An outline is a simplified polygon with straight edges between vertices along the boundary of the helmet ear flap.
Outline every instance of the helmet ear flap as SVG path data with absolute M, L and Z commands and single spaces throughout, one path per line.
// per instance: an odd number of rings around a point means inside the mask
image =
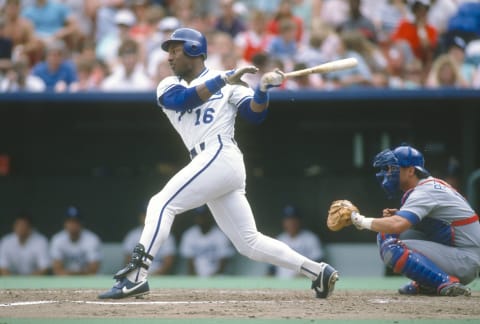
M 192 42 L 187 41 L 187 42 L 184 43 L 185 52 L 189 55 L 192 56 L 198 56 L 199 54 L 198 46 Z

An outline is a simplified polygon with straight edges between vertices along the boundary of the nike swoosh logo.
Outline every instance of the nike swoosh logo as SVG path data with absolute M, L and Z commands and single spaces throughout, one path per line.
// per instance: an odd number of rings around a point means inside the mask
M 130 289 L 125 286 L 122 288 L 122 292 L 125 294 L 129 294 L 130 293 L 145 283 L 143 282 L 145 281 L 141 282 L 131 288 Z

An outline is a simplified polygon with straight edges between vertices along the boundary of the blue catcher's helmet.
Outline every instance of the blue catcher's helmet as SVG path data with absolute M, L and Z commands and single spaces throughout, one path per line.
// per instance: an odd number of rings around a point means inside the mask
M 167 40 L 166 40 L 160 45 L 164 51 L 168 51 L 169 46 L 173 42 L 183 42 L 183 48 L 184 52 L 187 56 L 194 57 L 202 56 L 205 60 L 207 56 L 207 42 L 205 36 L 197 30 L 189 28 L 179 28 L 174 31 Z
M 386 193 L 390 200 L 399 190 L 399 180 L 400 168 L 413 166 L 418 170 L 425 175 L 429 175 L 429 172 L 424 167 L 424 159 L 422 154 L 414 148 L 410 146 L 403 145 L 398 147 L 393 150 L 387 149 L 377 154 L 374 160 L 373 166 L 380 169 L 380 172 L 376 173 L 377 179 Z

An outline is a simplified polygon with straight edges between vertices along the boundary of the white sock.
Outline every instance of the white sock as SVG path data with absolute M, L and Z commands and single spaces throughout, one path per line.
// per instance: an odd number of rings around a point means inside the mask
M 322 262 L 320 263 L 315 262 L 308 259 L 301 265 L 300 272 L 301 273 L 313 281 L 317 279 L 318 276 L 326 265 L 326 264 Z

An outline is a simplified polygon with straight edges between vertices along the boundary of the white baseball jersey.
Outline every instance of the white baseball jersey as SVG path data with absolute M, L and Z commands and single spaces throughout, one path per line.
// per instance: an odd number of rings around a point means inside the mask
M 199 276 L 210 276 L 216 273 L 219 268 L 221 259 L 228 258 L 234 255 L 234 251 L 228 239 L 224 234 L 217 226 L 213 226 L 210 231 L 204 234 L 198 225 L 196 225 L 186 230 L 182 237 L 180 247 L 180 253 L 183 258 L 193 258 L 196 272 Z
M 462 247 L 480 247 L 480 224 L 474 210 L 470 206 L 462 196 L 447 183 L 439 179 L 429 177 L 429 178 L 421 180 L 415 188 L 404 195 L 403 204 L 400 210 L 397 214 L 406 218 L 414 225 L 416 229 L 424 233 L 430 240 L 447 245 Z
M 175 255 L 176 253 L 176 246 L 174 237 L 170 234 L 167 239 L 164 243 L 160 248 L 154 257 L 154 259 L 149 268 L 149 272 L 155 272 L 162 267 L 163 263 L 163 259 L 168 256 Z M 126 255 L 130 255 L 135 247 L 138 243 L 140 239 L 143 230 L 143 226 L 139 226 L 131 230 L 127 234 L 123 241 L 122 248 L 123 246 L 123 251 Z
M 249 106 L 254 93 L 252 89 L 241 86 L 225 85 L 205 102 L 193 109 L 180 112 L 166 108 L 175 108 L 161 106 L 175 129 L 179 134 L 188 150 L 196 149 L 191 161 L 168 181 L 159 193 L 155 194 L 150 200 L 147 209 L 145 224 L 140 241 L 148 253 L 154 256 L 169 235 L 174 219 L 177 215 L 194 208 L 207 204 L 218 226 L 228 237 L 238 251 L 251 259 L 284 267 L 300 272 L 308 259 L 291 249 L 284 243 L 266 236 L 257 230 L 253 213 L 245 195 L 246 174 L 242 154 L 233 138 L 235 119 L 238 110 Z M 177 96 L 186 95 L 185 102 L 196 98 L 190 96 L 192 87 L 217 77 L 222 72 L 205 69 L 200 75 L 189 83 L 176 76 L 168 77 L 161 81 L 157 88 L 157 101 L 169 90 L 175 91 Z M 246 116 L 252 117 L 252 122 L 260 122 L 266 117 L 266 111 L 257 115 L 247 109 Z M 316 269 L 304 270 L 305 275 L 314 281 L 321 265 L 313 265 Z M 192 249 L 184 251 L 180 246 L 180 253 L 186 256 L 205 252 Z M 208 260 L 197 263 L 200 274 L 205 275 L 213 272 L 213 270 L 202 270 L 202 262 L 209 263 Z M 234 253 L 230 248 L 222 255 L 229 256 Z M 193 246 L 200 246 L 198 239 Z
M 299 253 L 312 260 L 321 260 L 323 256 L 321 243 L 317 236 L 313 232 L 306 230 L 302 230 L 294 237 L 290 236 L 288 233 L 284 232 L 277 236 L 278 240 L 283 242 L 295 251 Z M 299 273 L 282 267 L 276 267 L 275 276 L 283 278 L 289 278 L 294 277 Z
M 163 109 L 173 126 L 181 137 L 186 147 L 190 150 L 197 144 L 211 138 L 215 138 L 219 134 L 230 138 L 234 137 L 234 128 L 237 111 L 237 106 L 243 101 L 253 96 L 253 90 L 250 88 L 236 85 L 226 85 L 219 91 L 211 96 L 208 101 L 189 112 L 177 112 L 173 110 Z M 175 76 L 168 77 L 161 81 L 157 88 L 157 99 L 167 90 L 171 87 L 179 84 L 188 87 L 195 86 L 203 83 L 207 80 L 219 75 L 221 71 L 210 70 L 206 68 L 197 79 L 194 79 L 189 85 L 186 81 Z
M 53 236 L 51 240 L 50 253 L 52 260 L 61 260 L 65 269 L 69 271 L 80 271 L 85 269 L 89 263 L 95 262 L 101 260 L 101 242 L 98 236 L 92 232 L 86 229 L 82 229 L 79 239 L 75 242 L 71 241 L 70 237 L 67 231 L 63 230 Z
M 24 244 L 20 243 L 16 234 L 14 233 L 9 234 L 4 237 L 0 246 L 0 268 L 7 269 L 11 274 L 28 275 L 36 271 L 50 268 L 50 259 L 48 251 L 48 241 L 46 237 L 35 231 L 33 231 Z

